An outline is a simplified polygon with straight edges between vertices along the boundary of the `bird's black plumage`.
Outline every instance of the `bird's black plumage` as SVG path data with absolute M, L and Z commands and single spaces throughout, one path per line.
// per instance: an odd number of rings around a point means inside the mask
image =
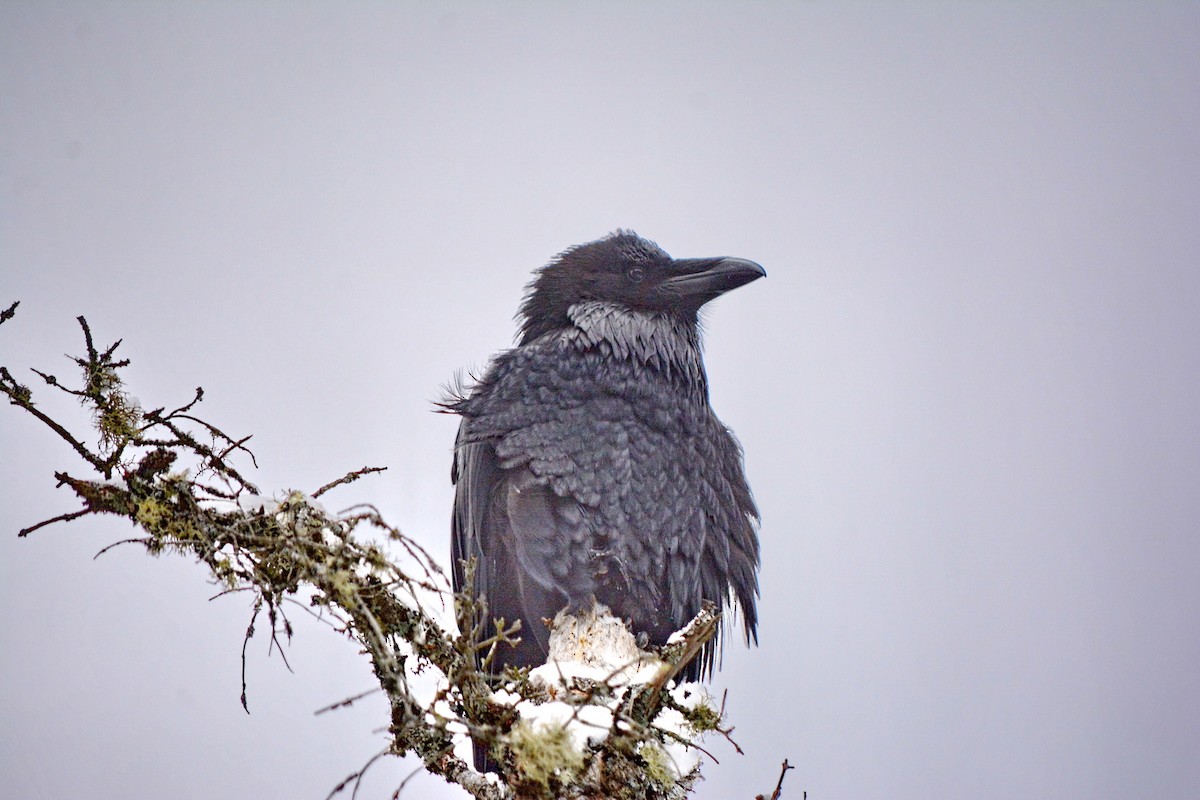
M 625 230 L 568 250 L 537 272 L 521 307 L 519 345 L 496 356 L 478 383 L 446 404 L 462 417 L 451 475 L 457 488 L 451 527 L 455 590 L 470 589 L 486 601 L 489 619 L 521 620 L 520 645 L 498 648 L 495 667 L 544 664 L 548 650 L 547 620 L 563 609 L 602 603 L 657 645 L 697 614 L 704 599 L 728 606 L 731 596 L 740 608 L 747 642 L 757 637 L 758 514 L 745 478 L 740 446 L 710 408 L 698 326 L 698 309 L 712 298 L 766 274 L 759 265 L 738 258 L 673 259 L 653 243 Z M 684 673 L 693 679 L 712 669 L 715 640 Z M 473 583 L 467 587 L 464 562 L 474 558 Z

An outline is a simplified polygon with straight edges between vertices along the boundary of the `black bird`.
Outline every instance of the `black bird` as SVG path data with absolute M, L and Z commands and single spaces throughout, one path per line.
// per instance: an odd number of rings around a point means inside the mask
M 568 249 L 535 273 L 519 312 L 519 346 L 498 354 L 474 387 L 447 400 L 446 408 L 462 416 L 452 469 L 456 491 L 452 522 L 453 577 L 456 591 L 469 589 L 486 602 L 487 618 L 521 622 L 519 646 L 498 648 L 494 668 L 544 664 L 548 653 L 549 621 L 563 608 L 590 609 L 593 600 L 604 604 L 652 644 L 660 645 L 699 611 L 703 600 L 740 607 L 747 643 L 756 639 L 759 548 L 756 531 L 758 514 L 744 474 L 741 447 L 710 408 L 697 313 L 707 301 L 765 275 L 758 263 L 736 258 L 673 259 L 654 243 L 622 229 L 606 238 Z M 713 669 L 715 639 L 683 673 L 687 679 L 702 677 Z M 474 559 L 473 583 L 467 587 L 464 561 Z

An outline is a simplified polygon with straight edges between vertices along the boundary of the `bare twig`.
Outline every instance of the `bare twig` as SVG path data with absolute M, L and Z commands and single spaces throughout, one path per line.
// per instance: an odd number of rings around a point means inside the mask
M 352 696 L 321 708 L 315 711 L 313 715 L 320 715 L 327 712 L 351 706 L 359 700 L 377 693 L 381 691 L 380 687 L 376 687 Z
M 386 471 L 387 467 L 363 467 L 344 476 L 328 483 L 319 488 L 312 496 L 315 498 L 319 497 L 328 491 L 338 486 L 351 483 L 368 474 L 376 473 Z
M 782 793 L 782 787 L 785 776 L 788 771 L 795 768 L 785 759 L 782 764 L 782 768 L 776 785 L 769 798 L 762 794 L 756 795 L 756 800 L 779 800 Z
M 73 436 L 60 424 L 34 406 L 31 400 L 32 394 L 28 388 L 16 382 L 6 368 L 0 366 L 0 390 L 10 398 L 10 402 L 28 412 L 52 430 L 72 447 L 81 457 L 98 470 L 103 471 L 104 462 Z
M 72 512 L 68 512 L 40 522 L 28 527 L 21 529 L 18 533 L 18 537 L 24 537 L 40 528 L 54 523 L 73 520 L 86 515 L 90 513 L 89 509 L 85 508 Z
M 262 606 L 262 597 L 258 595 L 255 599 L 250 621 L 243 637 L 241 656 L 241 689 L 240 702 L 245 712 L 249 715 L 246 672 L 247 660 L 246 656 L 248 645 L 255 632 L 255 623 Z

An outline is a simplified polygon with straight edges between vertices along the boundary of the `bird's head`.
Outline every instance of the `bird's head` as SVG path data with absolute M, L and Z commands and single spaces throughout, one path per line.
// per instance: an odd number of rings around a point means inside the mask
M 729 257 L 673 259 L 656 244 L 631 231 L 620 230 L 604 238 L 570 248 L 536 272 L 520 310 L 522 344 L 549 332 L 570 326 L 569 309 L 580 302 L 595 301 L 617 304 L 636 311 L 668 313 L 694 324 L 701 306 L 720 295 L 765 275 L 765 270 L 755 262 Z

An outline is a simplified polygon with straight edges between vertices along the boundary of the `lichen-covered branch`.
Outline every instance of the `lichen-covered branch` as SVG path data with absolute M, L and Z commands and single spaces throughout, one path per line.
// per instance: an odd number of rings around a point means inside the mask
M 284 600 L 300 600 L 324 611 L 367 655 L 390 707 L 390 753 L 419 755 L 427 769 L 483 800 L 518 798 L 675 798 L 684 796 L 699 773 L 669 762 L 671 747 L 697 748 L 693 738 L 706 730 L 720 730 L 720 716 L 697 690 L 672 690 L 670 681 L 715 632 L 719 614 L 710 606 L 660 654 L 631 656 L 642 677 L 634 680 L 624 666 L 587 678 L 557 663 L 558 684 L 527 672 L 510 673 L 498 679 L 481 670 L 489 652 L 520 634 L 498 621 L 483 631 L 460 630 L 468 620 L 487 620 L 486 609 L 472 597 L 452 594 L 442 568 L 418 544 L 387 523 L 373 507 L 362 506 L 334 515 L 315 498 L 380 469 L 365 467 L 329 482 L 311 494 L 293 490 L 265 497 L 233 460 L 252 459 L 245 437 L 235 437 L 194 415 L 204 390 L 176 408 L 142 409 L 126 390 L 119 371 L 129 363 L 116 357 L 120 341 L 104 349 L 97 347 L 87 321 L 79 317 L 86 354 L 72 360 L 83 375 L 78 386 L 34 369 L 46 388 L 75 397 L 91 414 L 95 431 L 82 437 L 38 408 L 33 391 L 0 366 L 0 393 L 44 424 L 83 459 L 91 475 L 55 472 L 55 479 L 77 497 L 81 506 L 20 530 L 21 537 L 51 524 L 105 513 L 126 517 L 141 530 L 133 541 L 153 553 L 176 553 L 197 559 L 224 590 L 253 593 L 255 613 L 246 637 L 254 635 L 257 616 L 265 611 L 272 638 L 292 635 Z M 489 744 L 496 757 L 499 781 L 477 773 L 455 750 L 467 735 Z M 441 677 L 431 696 L 423 696 L 410 685 L 409 676 L 430 667 Z M 0 324 L 11 322 L 17 305 L 0 312 Z M 583 721 L 593 728 L 581 737 L 570 725 Z

